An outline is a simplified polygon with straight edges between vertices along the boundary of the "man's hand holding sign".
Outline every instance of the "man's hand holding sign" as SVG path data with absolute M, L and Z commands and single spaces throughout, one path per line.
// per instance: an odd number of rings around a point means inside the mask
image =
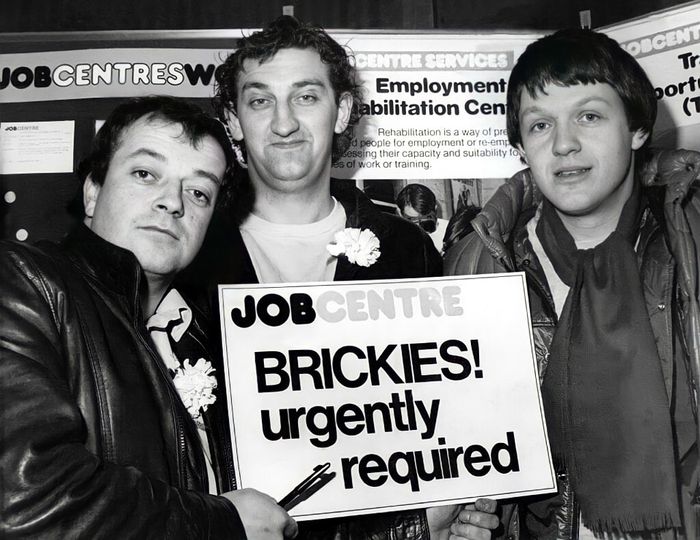
M 551 491 L 555 486 L 542 414 L 522 274 L 480 277 L 261 287 L 220 286 L 220 299 L 230 414 L 237 474 L 241 487 L 254 486 L 280 499 L 321 463 L 331 463 L 322 472 L 335 473 L 319 495 L 302 498 L 289 513 L 300 520 L 469 502 L 481 497 L 498 498 Z M 470 518 L 481 519 L 481 512 L 494 509 L 477 508 L 460 511 L 452 532 L 466 535 Z M 483 410 L 478 425 L 466 422 L 466 410 Z M 441 515 L 433 510 L 433 525 L 445 519 L 450 510 Z M 497 329 L 509 327 L 507 339 Z M 517 400 L 517 411 L 508 405 Z

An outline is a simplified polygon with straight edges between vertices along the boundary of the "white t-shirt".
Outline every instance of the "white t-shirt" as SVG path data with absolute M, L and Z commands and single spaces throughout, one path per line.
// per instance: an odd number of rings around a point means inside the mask
M 334 199 L 334 207 L 328 216 L 316 222 L 308 224 L 283 224 L 273 223 L 251 214 L 240 227 L 242 237 L 251 259 L 260 283 L 283 283 L 332 281 L 335 273 L 337 259 L 328 252 L 327 245 L 333 242 L 335 233 L 345 228 L 346 214 L 343 206 Z

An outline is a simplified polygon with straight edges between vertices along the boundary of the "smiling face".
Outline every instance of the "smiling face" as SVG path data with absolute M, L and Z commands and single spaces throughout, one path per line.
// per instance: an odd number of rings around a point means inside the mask
M 112 156 L 103 184 L 98 186 L 89 176 L 84 185 L 85 222 L 99 237 L 134 253 L 148 278 L 170 278 L 189 264 L 201 247 L 214 207 L 226 166 L 225 154 L 217 141 L 212 136 L 204 136 L 195 148 L 183 133 L 180 125 L 153 118 L 142 117 L 125 129 Z
M 586 85 L 562 86 L 550 84 L 534 97 L 524 90 L 521 95 L 519 119 L 522 142 L 519 151 L 530 167 L 535 183 L 562 216 L 591 217 L 605 221 L 616 220 L 631 191 L 633 179 L 633 152 L 642 146 L 648 136 L 642 130 L 630 131 L 624 105 L 616 91 L 606 82 Z
M 282 49 L 270 59 L 262 63 L 256 60 L 246 60 L 237 80 L 237 114 L 229 113 L 229 127 L 234 138 L 245 142 L 250 177 L 257 193 L 274 192 L 298 192 L 308 188 L 329 189 L 333 135 L 344 132 L 348 122 L 352 101 L 350 94 L 341 95 L 337 101 L 328 74 L 328 66 L 323 63 L 318 53 L 312 49 Z

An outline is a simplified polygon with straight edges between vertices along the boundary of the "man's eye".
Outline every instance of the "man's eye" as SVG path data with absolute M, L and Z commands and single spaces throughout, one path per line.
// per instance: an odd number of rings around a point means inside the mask
M 210 198 L 208 194 L 204 192 L 197 189 L 191 189 L 190 194 L 193 200 L 197 203 L 201 205 L 208 205 L 210 201 Z
M 269 100 L 265 98 L 254 98 L 249 101 L 249 105 L 254 109 L 258 109 L 263 107 L 267 105 L 269 102 Z
M 590 123 L 595 122 L 600 119 L 600 117 L 597 113 L 584 113 L 581 117 L 582 121 Z
M 298 97 L 298 101 L 305 104 L 309 104 L 314 103 L 317 101 L 317 97 L 315 95 L 309 94 L 305 94 Z
M 536 122 L 531 125 L 530 131 L 535 133 L 540 132 L 546 130 L 549 125 L 547 122 L 539 121 L 541 122 Z
M 141 180 L 150 180 L 154 179 L 154 177 L 149 171 L 140 169 L 136 169 L 132 174 Z

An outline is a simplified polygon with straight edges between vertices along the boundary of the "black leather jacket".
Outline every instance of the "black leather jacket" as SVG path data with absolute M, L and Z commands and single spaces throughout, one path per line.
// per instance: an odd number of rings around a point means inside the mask
M 60 246 L 46 242 L 34 247 L 10 243 L 0 243 L 0 441 L 1 501 L 0 538 L 246 538 L 237 511 L 227 499 L 206 494 L 207 483 L 202 451 L 196 430 L 146 332 L 138 296 L 144 277 L 134 255 L 101 239 L 83 225 Z M 204 342 L 195 337 L 191 344 Z

